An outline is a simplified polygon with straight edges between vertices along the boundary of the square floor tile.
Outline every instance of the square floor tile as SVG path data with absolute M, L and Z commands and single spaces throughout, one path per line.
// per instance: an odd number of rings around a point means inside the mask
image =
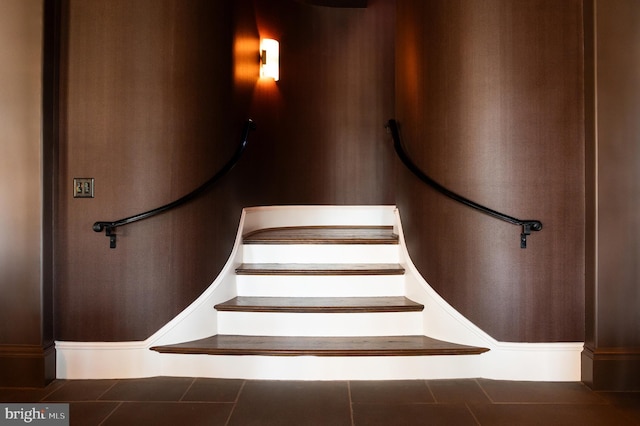
M 485 403 L 490 403 L 489 399 L 483 390 L 475 379 L 460 379 L 456 380 L 428 380 L 427 384 L 431 391 L 437 403 L 462 403 L 466 402 Z
M 312 382 L 246 381 L 229 422 L 229 426 L 246 426 L 257 425 L 261 426 L 276 425 L 309 426 L 313 425 L 330 426 L 351 425 L 351 414 L 347 382 Z
M 145 425 L 162 426 L 193 426 L 204 425 L 208 426 L 225 425 L 232 409 L 232 404 L 225 403 L 175 402 L 124 402 L 100 425 L 105 426 L 141 426 Z
M 626 414 L 637 423 L 640 424 L 640 392 L 596 392 L 606 399 L 611 404 Z
M 538 426 L 542 425 L 565 426 L 631 426 L 635 424 L 629 418 L 612 406 L 607 404 L 602 405 L 562 404 L 469 404 L 470 409 L 481 425 L 502 426 Z
M 39 388 L 11 388 L 13 387 L 0 388 L 0 402 L 4 402 L 8 403 L 13 402 L 38 402 L 63 385 L 66 382 L 63 380 L 55 380 L 45 387 Z
M 70 425 L 77 426 L 93 426 L 98 425 L 112 413 L 121 403 L 119 402 L 71 402 L 69 406 L 69 419 Z
M 606 403 L 606 401 L 582 383 L 574 382 L 533 382 L 511 381 L 497 381 L 485 379 L 478 379 L 478 382 L 490 398 L 492 402 L 499 403 L 512 403 L 516 402 L 525 403 L 580 404 L 601 404 Z
M 410 426 L 414 425 L 419 426 L 477 426 L 477 423 L 470 411 L 464 404 L 386 404 L 382 405 L 372 404 L 353 404 L 353 411 L 354 425 L 359 426 L 367 425 L 374 426 L 396 426 L 394 425 Z
M 179 401 L 185 393 L 194 380 L 193 378 L 158 377 L 153 378 L 120 380 L 99 398 L 99 400 L 128 401 Z
M 425 381 L 421 380 L 402 380 L 398 381 L 350 381 L 351 400 L 355 403 L 387 404 L 426 403 L 431 403 L 435 402 L 434 398 Z
M 205 378 L 198 378 L 192 384 L 182 399 L 182 401 L 196 401 L 219 402 L 235 402 L 244 383 L 243 380 L 209 379 Z
M 96 400 L 119 381 L 116 380 L 69 380 L 57 389 L 45 397 L 42 401 L 57 401 L 61 402 L 82 401 L 87 401 Z

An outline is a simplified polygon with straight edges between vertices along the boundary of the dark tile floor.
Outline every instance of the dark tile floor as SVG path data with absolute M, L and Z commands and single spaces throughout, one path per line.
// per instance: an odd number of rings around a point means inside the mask
M 640 425 L 640 392 L 595 392 L 580 383 L 513 382 L 482 379 L 450 380 L 299 382 L 293 381 L 256 381 L 189 378 L 158 377 L 146 379 L 122 380 L 57 380 L 44 389 L 18 389 L 0 388 L 0 402 L 70 402 L 70 425 L 293 425 L 297 426 L 316 425 L 448 425 L 507 425 L 511 426 L 550 425 Z

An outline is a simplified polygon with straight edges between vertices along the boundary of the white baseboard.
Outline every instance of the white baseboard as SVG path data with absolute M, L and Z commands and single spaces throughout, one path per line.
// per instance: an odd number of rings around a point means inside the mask
M 131 342 L 78 342 L 56 341 L 57 377 L 63 379 L 91 379 L 136 378 L 156 376 L 188 376 L 251 379 L 296 380 L 373 380 L 483 378 L 506 380 L 547 381 L 579 381 L 582 342 L 550 343 L 520 343 L 498 342 L 469 321 L 442 299 L 420 275 L 409 257 L 404 240 L 399 215 L 394 206 L 274 206 L 244 209 L 231 255 L 220 274 L 207 290 L 186 309 L 145 341 Z M 490 351 L 480 355 L 397 357 L 225 356 L 162 354 L 148 349 L 153 346 L 183 342 L 207 337 L 218 333 L 218 316 L 212 306 L 237 295 L 235 269 L 243 260 L 241 234 L 262 228 L 307 225 L 393 225 L 400 237 L 400 261 L 406 269 L 405 286 L 407 297 L 424 304 L 422 330 L 430 337 L 462 344 L 487 347 Z
M 175 376 L 252 379 L 295 380 L 383 380 L 484 378 L 500 380 L 541 381 L 580 381 L 580 367 L 579 356 L 583 344 L 554 343 L 512 344 L 500 343 L 482 355 L 464 356 L 373 357 L 255 356 L 225 356 L 161 354 L 150 350 L 148 342 L 116 343 L 57 342 L 58 379 L 119 379 L 159 376 Z

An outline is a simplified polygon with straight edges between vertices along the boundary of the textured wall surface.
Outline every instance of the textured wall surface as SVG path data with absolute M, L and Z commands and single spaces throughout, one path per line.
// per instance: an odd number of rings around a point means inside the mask
M 109 249 L 108 238 L 91 230 L 94 221 L 111 221 L 152 209 L 181 197 L 211 177 L 231 155 L 239 141 L 243 117 L 236 115 L 234 104 L 232 47 L 234 10 L 230 2 L 190 1 L 187 5 L 173 0 L 101 1 L 71 0 L 64 7 L 62 21 L 60 168 L 57 217 L 58 223 L 56 279 L 57 340 L 134 340 L 146 338 L 196 298 L 211 283 L 230 252 L 241 209 L 230 194 L 232 180 L 226 179 L 203 197 L 178 210 L 118 230 L 118 249 Z M 73 177 L 95 177 L 95 199 L 72 199 Z
M 366 8 L 324 8 L 290 0 L 224 2 L 163 0 L 111 1 L 67 0 L 63 13 L 61 95 L 60 169 L 57 196 L 56 280 L 57 338 L 63 340 L 143 340 L 195 299 L 212 282 L 229 254 L 242 206 L 273 204 L 399 204 L 412 256 L 428 282 L 462 313 L 498 339 L 517 341 L 583 340 L 584 334 L 584 130 L 582 1 L 561 2 L 370 0 Z M 435 179 L 474 200 L 514 216 L 543 221 L 545 230 L 530 237 L 528 250 L 519 249 L 519 228 L 473 212 L 434 193 L 399 166 L 382 125 L 395 114 L 411 156 Z M 234 149 L 243 120 L 250 115 L 259 125 L 240 164 L 205 196 L 180 210 L 119 230 L 118 249 L 110 250 L 105 236 L 90 230 L 95 220 L 113 220 L 164 204 L 190 191 L 214 173 Z M 276 83 L 256 79 L 259 37 L 276 37 L 281 43 L 281 80 Z M 72 177 L 95 177 L 96 199 L 71 198 Z
M 402 169 L 399 176 L 398 203 L 409 239 L 410 254 L 429 283 L 457 309 L 496 339 L 508 341 L 581 341 L 584 337 L 584 130 L 582 1 L 556 1 L 516 2 L 508 0 L 472 1 L 428 0 L 398 0 L 396 113 L 407 148 L 416 163 L 436 181 L 475 201 L 521 219 L 541 219 L 545 229 L 529 237 L 528 249 L 519 249 L 519 228 L 475 212 L 439 195 Z
M 638 23 L 640 19 L 640 4 L 634 0 L 592 1 L 586 15 L 590 23 L 587 48 L 588 60 L 586 92 L 590 107 L 587 111 L 587 174 L 586 335 L 583 357 L 583 380 L 595 389 L 620 390 L 640 390 L 640 294 L 638 262 L 640 247 L 638 240 L 638 208 L 640 204 L 640 127 L 637 118 L 640 113 L 640 78 L 637 71 L 640 66 L 640 53 L 637 48 L 640 38 Z
M 393 159 L 382 124 L 393 112 L 394 6 L 390 1 L 371 1 L 367 9 L 336 9 L 304 5 L 292 0 L 227 2 L 154 0 L 120 1 L 68 0 L 63 16 L 60 161 L 60 185 L 58 189 L 57 340 L 136 340 L 146 338 L 183 309 L 213 281 L 230 252 L 243 206 L 267 204 L 393 204 Z M 250 137 L 250 145 L 238 166 L 204 197 L 179 210 L 118 230 L 118 248 L 112 251 L 105 236 L 91 231 L 93 221 L 118 219 L 173 201 L 210 177 L 235 149 L 243 120 L 250 115 L 259 127 Z M 260 37 L 276 36 L 281 42 L 281 80 L 277 83 L 258 81 L 258 49 Z M 94 177 L 96 181 L 95 199 L 72 199 L 73 177 Z
M 55 177 L 54 145 L 51 108 L 53 98 L 43 95 L 52 91 L 54 62 L 43 54 L 43 41 L 50 35 L 45 14 L 51 3 L 38 0 L 7 0 L 0 4 L 0 108 L 0 213 L 0 227 L 2 234 L 0 241 L 0 386 L 32 387 L 43 386 L 55 378 L 55 360 L 53 320 L 53 291 L 52 260 L 53 211 L 52 188 Z
M 640 30 L 637 24 L 640 19 L 640 4 L 634 1 L 618 0 L 611 4 L 599 1 L 596 10 L 598 23 L 596 39 L 598 56 L 596 60 L 598 105 L 597 110 L 597 186 L 589 189 L 596 191 L 598 218 L 596 226 L 598 260 L 596 280 L 599 284 L 596 291 L 599 312 L 597 330 L 591 337 L 597 337 L 597 345 L 607 347 L 640 347 L 640 272 L 637 267 L 640 256 L 640 242 L 637 231 L 640 221 L 638 210 L 640 203 L 640 123 L 637 119 L 640 114 L 640 78 L 637 71 L 640 67 L 640 53 L 637 48 L 640 38 Z M 622 328 L 622 324 L 636 325 Z
M 3 234 L 0 243 L 0 343 L 25 344 L 39 344 L 42 336 L 41 275 L 43 219 L 41 157 L 41 147 L 42 45 L 42 3 L 37 0 L 11 0 L 3 2 L 0 14 L 0 80 L 0 144 L 2 151 L 0 158 L 0 228 Z
M 280 40 L 281 79 L 276 83 L 261 80 L 256 87 L 250 112 L 258 124 L 256 154 L 242 192 L 255 194 L 250 204 L 393 204 L 395 160 L 384 129 L 384 122 L 394 113 L 394 44 L 395 10 L 393 1 L 385 0 L 370 1 L 367 9 L 349 9 L 308 6 L 288 0 L 255 1 L 255 11 L 258 30 L 262 37 L 274 37 Z

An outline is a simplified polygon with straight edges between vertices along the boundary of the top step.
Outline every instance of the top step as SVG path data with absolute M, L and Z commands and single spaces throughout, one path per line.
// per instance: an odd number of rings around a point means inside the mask
M 398 235 L 394 233 L 392 226 L 310 226 L 308 227 L 287 227 L 260 229 L 249 233 L 243 236 L 243 240 L 244 244 L 398 244 Z

